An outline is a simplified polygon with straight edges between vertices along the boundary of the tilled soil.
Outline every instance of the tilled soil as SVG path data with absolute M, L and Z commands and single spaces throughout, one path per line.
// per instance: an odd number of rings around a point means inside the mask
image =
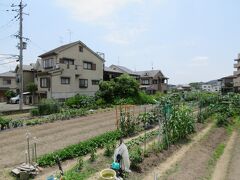
M 187 152 L 185 156 L 176 166 L 173 171 L 159 179 L 178 180 L 185 180 L 183 179 L 191 180 L 202 179 L 209 176 L 209 169 L 208 171 L 209 164 L 209 160 L 210 160 L 212 156 L 214 151 L 219 144 L 225 141 L 226 141 L 227 137 L 226 130 L 223 128 L 214 128 L 209 134 L 208 136 L 204 138 L 197 144 Z
M 31 133 L 32 137 L 38 137 L 38 143 L 37 154 L 40 155 L 59 149 L 63 148 L 68 145 L 73 144 L 97 135 L 114 129 L 115 128 L 114 123 L 114 111 L 109 112 L 104 113 L 91 115 L 70 120 L 62 121 L 29 127 L 26 127 L 0 133 L 0 145 L 1 143 L 0 152 L 0 169 L 6 167 L 13 166 L 24 161 L 25 160 L 26 140 L 25 134 L 28 130 Z
M 233 150 L 232 152 L 232 156 L 229 164 L 227 176 L 225 179 L 228 180 L 239 180 L 240 178 L 240 169 L 239 171 L 240 163 L 240 135 L 238 131 L 238 135 L 234 144 Z
M 183 141 L 170 146 L 168 150 L 164 150 L 159 153 L 157 153 L 151 152 L 148 157 L 145 157 L 143 162 L 140 165 L 140 172 L 132 172 L 128 178 L 129 179 L 134 180 L 145 179 L 149 179 L 149 178 L 153 179 L 154 178 L 147 175 L 148 174 L 154 171 L 154 168 L 158 167 L 161 162 L 163 162 L 169 158 L 172 157 L 173 154 L 178 152 L 185 143 L 186 145 L 189 141 L 187 140 L 185 140 Z M 206 124 L 202 124 L 198 123 L 196 126 L 196 132 L 200 132 L 202 130 L 206 127 Z M 157 173 L 156 174 L 157 176 Z

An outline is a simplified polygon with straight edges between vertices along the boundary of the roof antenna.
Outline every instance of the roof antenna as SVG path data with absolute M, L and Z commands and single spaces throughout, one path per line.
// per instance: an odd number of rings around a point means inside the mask
M 152 64 L 152 71 L 154 69 L 153 65 L 153 61 Z

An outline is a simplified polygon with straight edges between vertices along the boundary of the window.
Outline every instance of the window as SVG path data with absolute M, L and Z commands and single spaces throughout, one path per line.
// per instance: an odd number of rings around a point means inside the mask
M 92 80 L 92 85 L 99 85 L 99 80 Z
M 61 58 L 60 61 L 60 63 L 70 65 L 74 65 L 74 59 L 66 58 Z
M 3 85 L 11 85 L 11 79 L 4 79 L 3 81 Z
M 48 68 L 52 68 L 54 64 L 53 63 L 53 59 L 51 58 L 52 59 L 47 59 L 43 60 L 43 68 L 48 69 Z
M 83 47 L 81 46 L 79 46 L 79 51 L 82 52 L 83 52 Z
M 70 84 L 70 78 L 68 77 L 61 77 L 61 84 Z
M 40 78 L 40 86 L 41 88 L 45 88 L 49 87 L 49 78 Z
M 149 84 L 149 80 L 147 79 L 143 80 L 142 81 L 143 86 L 144 85 L 148 85 Z
M 153 80 L 153 84 L 157 84 L 158 80 Z
M 96 64 L 91 63 L 93 62 L 88 62 L 84 61 L 83 64 L 83 69 L 92 70 L 96 70 Z
M 79 79 L 79 88 L 87 88 L 88 86 L 88 80 L 86 79 Z

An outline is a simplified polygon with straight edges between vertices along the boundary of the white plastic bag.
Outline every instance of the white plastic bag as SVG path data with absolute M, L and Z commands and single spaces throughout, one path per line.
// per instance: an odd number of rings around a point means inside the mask
M 130 164 L 129 155 L 127 147 L 123 142 L 122 144 L 115 149 L 114 154 L 114 162 L 116 162 L 116 158 L 118 154 L 122 156 L 122 162 L 121 167 L 124 171 L 129 172 L 130 172 L 132 171 L 128 168 L 130 168 Z

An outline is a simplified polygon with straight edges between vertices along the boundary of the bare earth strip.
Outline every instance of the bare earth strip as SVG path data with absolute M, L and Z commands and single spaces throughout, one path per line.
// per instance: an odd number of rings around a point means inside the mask
M 225 179 L 228 180 L 239 180 L 240 178 L 240 169 L 239 171 L 240 165 L 240 138 L 239 131 L 235 142 L 234 141 L 234 145 L 231 159 L 229 164 L 227 176 Z
M 230 165 L 231 156 L 233 151 L 234 144 L 237 138 L 237 133 L 238 132 L 234 131 L 231 136 L 226 146 L 223 154 L 220 159 L 219 159 L 217 163 L 213 174 L 211 179 L 214 180 L 224 180 L 226 178 L 228 166 Z
M 212 123 L 210 123 L 206 128 L 199 133 L 193 138 L 191 143 L 185 145 L 179 150 L 170 157 L 164 162 L 159 165 L 159 166 L 154 169 L 144 177 L 142 178 L 146 180 L 153 179 L 155 174 L 162 175 L 168 170 L 172 167 L 183 158 L 188 151 L 195 145 L 210 131 L 214 124 Z

